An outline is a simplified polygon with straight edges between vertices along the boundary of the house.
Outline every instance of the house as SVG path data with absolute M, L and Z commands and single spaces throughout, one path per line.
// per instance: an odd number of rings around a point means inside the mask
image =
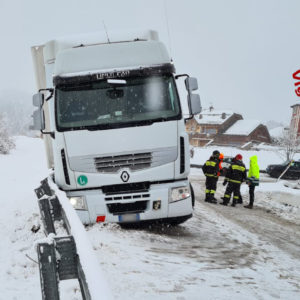
M 211 144 L 211 145 L 238 146 L 250 145 L 254 143 L 259 143 L 263 142 L 267 143 L 271 143 L 271 138 L 268 130 L 266 126 L 255 120 L 244 120 L 242 115 L 230 111 L 216 110 L 212 107 L 207 110 L 205 110 L 190 120 L 186 121 L 186 130 L 189 135 L 189 141 L 192 146 L 205 146 Z
M 214 144 L 222 145 L 241 146 L 250 145 L 264 142 L 265 143 L 269 144 L 272 142 L 271 137 L 267 128 L 267 127 L 256 120 L 239 120 L 234 124 L 227 130 L 222 135 L 218 135 L 214 140 Z
M 294 137 L 300 137 L 300 103 L 298 103 L 291 106 L 292 110 L 293 109 L 291 121 L 290 126 L 290 130 Z
M 203 110 L 200 114 L 196 116 L 192 119 L 186 122 L 186 130 L 189 134 L 189 140 L 191 145 L 196 146 L 203 146 L 209 143 L 213 142 L 214 138 L 218 135 L 223 133 L 231 126 L 237 121 L 243 119 L 241 115 L 227 110 L 215 110 L 212 106 L 207 110 Z

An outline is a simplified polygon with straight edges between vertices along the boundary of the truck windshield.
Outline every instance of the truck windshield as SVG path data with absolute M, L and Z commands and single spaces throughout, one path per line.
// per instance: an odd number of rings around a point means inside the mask
M 92 82 L 70 86 L 58 87 L 56 91 L 56 113 L 57 126 L 59 131 L 86 129 L 93 130 L 110 128 L 136 126 L 177 119 L 181 119 L 181 113 L 178 96 L 173 78 L 170 74 L 162 76 L 127 78 L 123 80 L 104 80 L 97 82 Z

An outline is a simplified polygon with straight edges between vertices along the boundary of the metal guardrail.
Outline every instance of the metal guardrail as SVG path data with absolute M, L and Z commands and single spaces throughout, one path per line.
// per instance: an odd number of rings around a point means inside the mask
M 46 236 L 54 236 L 51 240 L 51 242 L 42 242 L 38 243 L 37 247 L 39 266 L 42 297 L 43 300 L 59 300 L 59 282 L 63 280 L 72 279 L 78 279 L 83 300 L 92 300 L 90 290 L 81 263 L 80 258 L 77 252 L 75 239 L 71 234 L 71 227 L 67 216 L 58 198 L 51 189 L 48 183 L 48 177 L 41 182 L 41 186 L 35 190 L 38 200 L 39 207 L 44 229 Z M 55 237 L 56 233 L 54 223 L 56 221 L 61 221 L 68 234 L 67 236 L 61 237 Z M 105 292 L 102 299 L 112 298 L 109 295 L 105 296 Z M 98 282 L 100 278 L 93 278 Z

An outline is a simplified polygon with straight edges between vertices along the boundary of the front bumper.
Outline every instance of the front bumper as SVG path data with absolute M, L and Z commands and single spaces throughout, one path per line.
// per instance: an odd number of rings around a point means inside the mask
M 174 202 L 169 203 L 170 189 L 176 187 L 189 186 L 188 180 L 183 180 L 170 183 L 154 184 L 150 185 L 149 191 L 138 191 L 122 193 L 114 193 L 104 194 L 101 189 L 80 191 L 67 192 L 67 197 L 76 196 L 84 196 L 85 198 L 87 210 L 76 210 L 79 217 L 84 224 L 92 224 L 97 222 L 97 218 L 106 223 L 116 223 L 131 222 L 129 223 L 160 220 L 166 220 L 172 218 L 184 217 L 189 218 L 191 215 L 193 210 L 191 197 Z

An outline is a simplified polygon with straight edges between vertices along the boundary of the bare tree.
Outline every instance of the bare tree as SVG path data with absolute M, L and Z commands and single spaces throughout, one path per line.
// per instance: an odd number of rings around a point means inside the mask
M 15 145 L 11 137 L 9 136 L 8 131 L 8 125 L 7 120 L 3 114 L 1 115 L 0 116 L 0 154 L 8 154 L 10 150 L 14 148 L 15 146 Z
M 276 138 L 274 141 L 274 143 L 280 146 L 280 150 L 278 154 L 284 159 L 288 162 L 292 160 L 297 152 L 300 152 L 300 136 L 296 136 L 298 135 L 290 130 L 284 129 L 281 136 Z

